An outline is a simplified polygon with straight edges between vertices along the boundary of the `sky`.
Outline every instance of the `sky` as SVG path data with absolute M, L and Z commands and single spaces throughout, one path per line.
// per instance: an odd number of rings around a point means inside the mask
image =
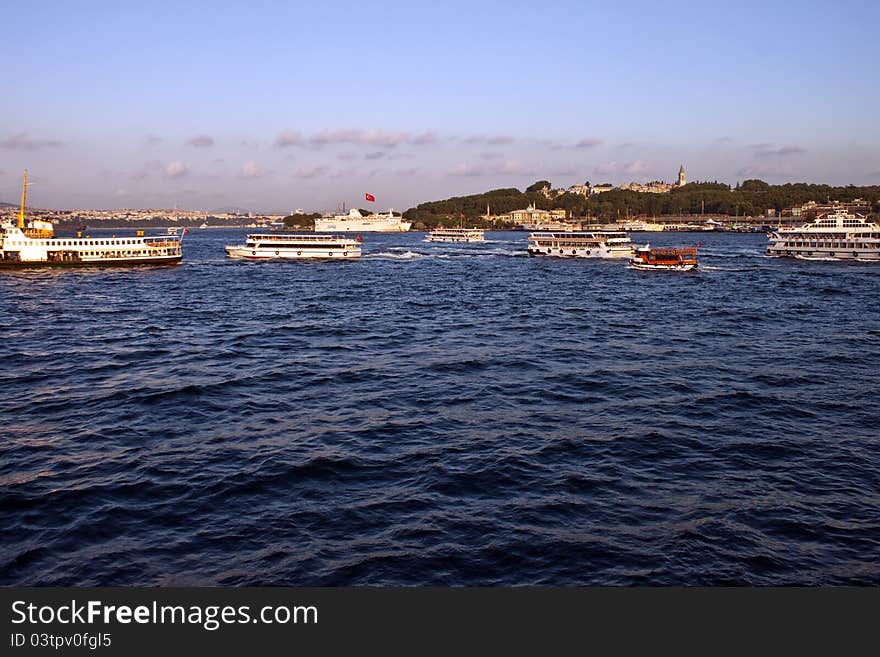
M 399 2 L 173 2 L 69 2 L 3 3 L 4 32 L 0 44 L 0 201 L 17 202 L 22 169 L 29 169 L 31 205 L 44 208 L 182 208 L 208 211 L 231 206 L 257 212 L 313 211 L 365 205 L 364 192 L 376 196 L 376 209 L 405 209 L 421 202 L 550 180 L 553 186 L 675 179 L 682 163 L 690 179 L 735 183 L 753 177 L 776 183 L 880 184 L 880 42 L 876 37 L 880 3 L 864 1 L 617 2 L 449 1 L 441 3 Z

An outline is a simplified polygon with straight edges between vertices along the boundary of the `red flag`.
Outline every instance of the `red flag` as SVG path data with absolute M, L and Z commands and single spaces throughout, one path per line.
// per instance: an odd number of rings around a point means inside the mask
M 371 202 L 375 202 L 375 198 L 372 194 L 366 193 L 365 194 L 365 200 Z
M 462 212 L 460 216 L 462 219 L 465 218 L 465 214 L 463 213 Z

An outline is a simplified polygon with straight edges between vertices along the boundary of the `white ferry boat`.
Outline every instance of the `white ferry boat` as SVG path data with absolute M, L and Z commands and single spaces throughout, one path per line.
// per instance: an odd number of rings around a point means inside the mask
M 182 258 L 182 239 L 177 235 L 143 236 L 129 237 L 107 236 L 93 237 L 89 235 L 73 237 L 56 236 L 52 222 L 34 219 L 26 222 L 25 217 L 27 174 L 25 170 L 21 206 L 16 223 L 8 221 L 0 225 L 0 267 L 128 265 L 151 264 L 178 264 Z
M 352 208 L 348 213 L 316 218 L 314 232 L 406 232 L 411 228 L 411 222 L 404 221 L 402 217 L 394 215 L 392 209 L 386 214 L 374 214 L 365 216 L 357 209 Z
M 619 231 L 573 231 L 571 232 L 542 232 L 530 234 L 528 240 L 528 255 L 544 255 L 566 257 L 616 258 L 633 256 L 633 246 L 629 237 L 625 232 Z
M 458 243 L 481 242 L 485 240 L 485 235 L 483 229 L 473 228 L 436 228 L 428 233 L 425 241 L 432 242 Z
M 840 211 L 828 214 L 800 227 L 790 226 L 771 231 L 768 235 L 770 241 L 766 249 L 766 255 L 774 257 L 792 257 L 804 259 L 841 259 L 880 262 L 880 225 L 869 221 L 863 216 Z
M 358 258 L 361 254 L 361 241 L 339 235 L 324 235 L 293 233 L 272 233 L 270 234 L 247 234 L 245 245 L 225 245 L 226 254 L 232 258 L 255 260 L 302 259 L 347 259 Z
M 640 220 L 632 220 L 634 221 L 629 221 L 623 224 L 622 227 L 625 231 L 640 232 L 659 232 L 664 230 L 664 225 Z

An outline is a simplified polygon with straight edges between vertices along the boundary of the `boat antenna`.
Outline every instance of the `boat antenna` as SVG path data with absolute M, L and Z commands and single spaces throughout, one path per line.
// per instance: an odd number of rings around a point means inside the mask
M 25 169 L 23 173 L 23 183 L 21 201 L 21 206 L 18 217 L 18 228 L 22 230 L 25 226 L 25 218 L 26 194 L 28 185 L 33 183 L 27 183 L 27 169 Z

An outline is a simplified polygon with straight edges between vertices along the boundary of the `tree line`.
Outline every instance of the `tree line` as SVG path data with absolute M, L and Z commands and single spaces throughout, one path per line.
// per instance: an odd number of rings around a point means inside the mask
M 732 188 L 726 184 L 715 182 L 690 183 L 665 194 L 657 194 L 616 189 L 591 197 L 568 192 L 546 195 L 543 190 L 550 189 L 550 181 L 538 181 L 523 191 L 513 188 L 496 189 L 484 193 L 423 203 L 404 212 L 404 217 L 414 223 L 416 228 L 423 226 L 429 228 L 442 224 L 449 226 L 461 221 L 463 215 L 468 224 L 484 226 L 487 204 L 493 216 L 504 214 L 533 205 L 539 209 L 565 209 L 572 218 L 611 221 L 621 218 L 704 214 L 750 217 L 764 215 L 769 209 L 777 212 L 812 201 L 819 203 L 834 201 L 847 202 L 863 198 L 874 213 L 880 213 L 880 186 L 836 186 L 802 183 L 772 185 L 761 180 L 751 179 L 738 184 Z

